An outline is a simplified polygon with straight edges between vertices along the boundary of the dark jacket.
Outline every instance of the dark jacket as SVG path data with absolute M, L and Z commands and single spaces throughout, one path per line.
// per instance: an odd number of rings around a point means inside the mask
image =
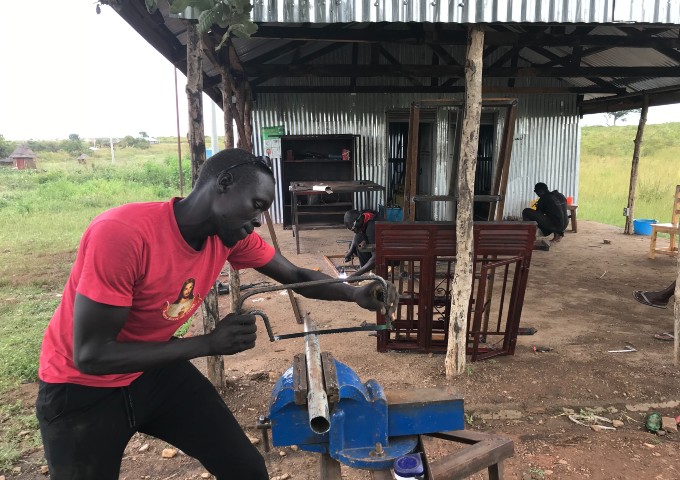
M 565 196 L 556 190 L 553 191 L 541 196 L 536 205 L 536 210 L 541 213 L 545 214 L 553 225 L 561 232 L 565 230 L 568 224 L 567 202 Z

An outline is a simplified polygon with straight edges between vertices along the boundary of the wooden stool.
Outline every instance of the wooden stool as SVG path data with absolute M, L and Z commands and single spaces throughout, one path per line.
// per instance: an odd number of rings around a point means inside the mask
M 468 430 L 456 430 L 458 431 L 443 432 L 421 435 L 419 440 L 418 451 L 425 454 L 423 459 L 426 470 L 426 478 L 436 480 L 445 480 L 466 478 L 480 471 L 487 470 L 489 480 L 503 480 L 504 476 L 503 465 L 504 460 L 513 456 L 514 452 L 514 445 L 512 440 L 493 434 Z M 442 439 L 456 443 L 464 447 L 451 454 L 439 458 L 433 461 L 428 459 L 422 440 L 424 436 Z M 371 480 L 389 480 L 393 478 L 389 471 L 373 471 L 371 473 Z
M 674 256 L 678 254 L 678 246 L 675 237 L 680 235 L 679 227 L 680 217 L 680 185 L 677 185 L 674 200 L 671 223 L 652 224 L 652 230 L 650 240 L 650 245 L 648 257 L 654 260 L 656 253 L 660 254 Z M 670 236 L 670 242 L 667 249 L 661 248 L 657 248 L 656 244 L 658 233 L 668 233 Z
M 567 205 L 568 213 L 568 218 L 571 219 L 571 228 L 573 233 L 577 233 L 577 210 L 578 206 L 576 205 Z

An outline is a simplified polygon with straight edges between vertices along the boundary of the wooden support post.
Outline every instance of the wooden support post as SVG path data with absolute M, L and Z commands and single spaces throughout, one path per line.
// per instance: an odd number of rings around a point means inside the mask
M 188 102 L 189 126 L 189 147 L 191 152 L 192 178 L 192 186 L 194 185 L 198 176 L 198 172 L 206 159 L 203 115 L 202 90 L 203 78 L 201 54 L 200 39 L 196 23 L 187 22 L 187 82 L 186 91 Z
M 636 136 L 634 142 L 634 151 L 632 160 L 630 181 L 627 208 L 627 214 L 624 229 L 624 234 L 633 234 L 633 225 L 636 187 L 638 174 L 638 167 L 641 147 L 643 139 L 644 128 L 647 120 L 648 104 L 648 98 L 646 94 L 643 99 L 643 105 L 641 113 Z
M 408 138 L 408 145 L 405 174 L 404 218 L 414 222 L 416 214 L 416 205 L 413 199 L 417 192 L 418 164 L 418 155 L 419 141 L 418 143 L 420 116 L 420 106 L 413 104 L 410 110 Z
M 243 88 L 237 88 L 231 70 L 232 64 L 236 71 L 243 72 L 243 68 L 230 40 L 227 49 L 227 65 L 221 65 L 223 106 L 225 122 L 225 148 L 233 148 L 234 142 L 232 125 L 235 120 L 239 136 L 238 146 L 252 152 L 253 148 L 252 139 L 252 98 L 250 85 L 242 83 Z M 230 265 L 230 290 L 232 294 L 232 304 L 234 306 L 240 292 L 240 280 L 238 276 L 238 271 L 233 270 Z M 270 213 L 266 211 L 264 216 L 275 251 L 280 252 L 277 238 Z M 300 308 L 292 290 L 287 291 L 298 325 L 303 323 Z M 235 95 L 236 102 L 232 102 L 232 95 Z
M 445 362 L 446 375 L 449 379 L 464 372 L 466 360 L 467 332 L 467 318 L 471 293 L 474 267 L 472 210 L 474 195 L 474 186 L 482 102 L 482 84 L 484 29 L 482 25 L 474 24 L 468 28 L 468 43 L 465 76 L 466 95 L 462 129 L 460 150 L 461 154 L 458 168 L 459 190 L 456 218 L 457 253 L 452 285 L 451 308 L 447 350 Z
M 204 329 L 204 333 L 209 333 L 215 328 L 220 319 L 219 313 L 217 288 L 211 288 L 201 306 L 203 317 Z M 207 364 L 207 374 L 208 378 L 215 387 L 219 389 L 224 389 L 226 385 L 224 370 L 224 364 L 222 356 L 217 355 L 215 356 L 210 356 L 206 358 Z
M 195 185 L 200 168 L 206 160 L 205 142 L 203 116 L 202 90 L 203 80 L 201 53 L 201 40 L 195 23 L 187 22 L 187 82 L 186 91 L 188 102 L 189 124 L 189 145 L 191 156 L 192 186 Z M 202 305 L 204 334 L 210 333 L 220 320 L 216 288 L 214 284 Z M 207 357 L 207 371 L 209 380 L 216 388 L 225 388 L 224 369 L 222 355 Z
M 499 155 L 499 163 L 497 166 L 496 177 L 494 180 L 494 188 L 493 195 L 500 195 L 500 199 L 497 205 L 493 203 L 488 217 L 490 222 L 494 219 L 494 213 L 496 221 L 501 221 L 503 217 L 505 200 L 506 196 L 512 147 L 514 139 L 514 135 L 517 112 L 517 103 L 515 102 L 507 111 L 504 129 L 504 133 Z
M 222 82 L 220 86 L 222 97 L 222 105 L 224 117 L 225 137 L 225 148 L 234 148 L 234 138 L 233 131 L 234 117 L 232 111 L 232 79 L 227 66 L 222 66 L 221 69 Z
M 680 367 L 680 251 L 677 256 L 678 260 L 678 273 L 674 295 L 674 362 L 676 367 Z M 680 226 L 678 233 L 680 236 Z

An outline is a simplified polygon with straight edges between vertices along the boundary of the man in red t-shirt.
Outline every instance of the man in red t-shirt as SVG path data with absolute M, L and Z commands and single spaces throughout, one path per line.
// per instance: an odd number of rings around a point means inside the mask
M 196 311 L 216 280 L 226 260 L 236 269 L 253 268 L 284 284 L 329 278 L 320 272 L 296 267 L 253 232 L 260 215 L 273 203 L 275 182 L 271 171 L 264 162 L 243 150 L 231 149 L 220 152 L 207 160 L 189 197 L 163 202 L 129 204 L 109 210 L 95 218 L 85 231 L 61 301 L 45 332 L 39 364 L 40 384 L 36 408 L 52 480 L 117 479 L 125 446 L 135 432 L 142 432 L 167 441 L 200 461 L 217 479 L 269 479 L 263 459 L 245 435 L 217 391 L 188 360 L 211 355 L 231 355 L 254 347 L 256 338 L 255 318 L 251 315 L 228 314 L 210 334 L 173 340 L 172 334 Z M 383 307 L 376 284 L 356 288 L 343 283 L 299 289 L 299 294 L 316 299 L 352 301 L 372 311 Z

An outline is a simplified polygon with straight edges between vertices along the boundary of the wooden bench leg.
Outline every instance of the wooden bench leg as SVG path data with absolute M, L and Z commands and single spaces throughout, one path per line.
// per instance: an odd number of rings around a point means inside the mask
M 495 464 L 488 467 L 488 474 L 489 480 L 503 480 L 504 477 L 503 472 L 503 462 L 502 460 Z
M 650 238 L 650 248 L 648 256 L 651 260 L 655 258 L 656 248 L 657 232 L 656 230 L 653 226 Z
M 575 210 L 571 212 L 571 217 L 572 231 L 573 233 L 577 233 L 577 211 Z

